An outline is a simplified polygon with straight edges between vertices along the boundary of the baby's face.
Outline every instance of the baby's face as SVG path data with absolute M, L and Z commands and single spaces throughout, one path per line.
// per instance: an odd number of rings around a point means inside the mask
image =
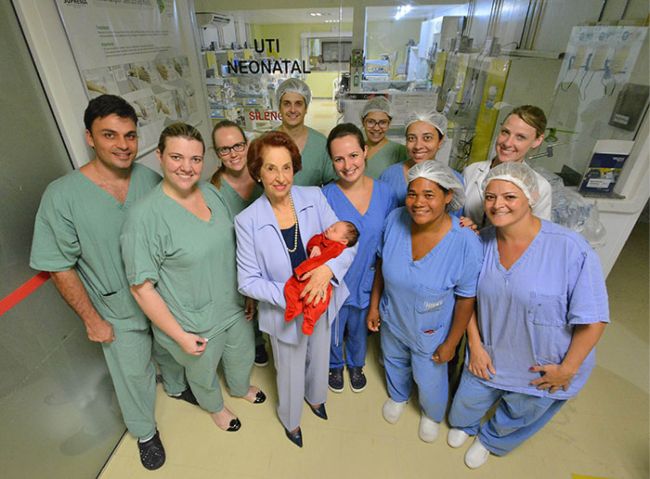
M 347 231 L 347 227 L 345 223 L 340 221 L 335 223 L 325 230 L 324 234 L 326 238 L 330 240 L 347 244 L 347 237 L 346 239 Z

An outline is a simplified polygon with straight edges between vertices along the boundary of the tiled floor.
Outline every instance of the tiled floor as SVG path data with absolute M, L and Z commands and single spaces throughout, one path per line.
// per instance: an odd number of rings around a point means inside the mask
M 197 408 L 167 398 L 160 389 L 157 410 L 160 431 L 167 451 L 167 463 L 158 471 L 150 472 L 140 467 L 135 440 L 127 435 L 119 445 L 100 477 L 106 479 L 165 477 L 182 478 L 214 477 L 232 479 L 275 478 L 279 479 L 410 478 L 575 478 L 588 476 L 604 478 L 644 479 L 648 477 L 648 374 L 648 225 L 640 223 L 635 229 L 608 280 L 612 319 L 599 346 L 598 364 L 585 388 L 575 400 L 570 401 L 542 431 L 508 456 L 501 458 L 492 457 L 480 470 L 471 471 L 463 465 L 464 447 L 459 450 L 450 449 L 445 442 L 447 428 L 443 426 L 440 437 L 434 444 L 424 444 L 417 435 L 419 417 L 416 404 L 412 401 L 398 424 L 390 425 L 381 418 L 381 407 L 386 397 L 383 371 L 377 362 L 377 343 L 372 339 L 366 371 L 369 381 L 367 390 L 356 395 L 347 388 L 342 394 L 330 393 L 327 404 L 330 421 L 321 421 L 305 408 L 302 425 L 305 447 L 299 450 L 286 439 L 274 411 L 276 397 L 273 366 L 254 368 L 253 381 L 268 393 L 270 399 L 263 405 L 252 405 L 242 400 L 227 399 L 227 403 L 241 418 L 244 427 L 237 433 L 224 433 L 214 426 L 208 415 Z

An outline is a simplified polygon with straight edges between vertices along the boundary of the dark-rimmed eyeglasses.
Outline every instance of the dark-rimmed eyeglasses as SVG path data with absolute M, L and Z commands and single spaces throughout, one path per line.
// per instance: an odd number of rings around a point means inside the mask
M 234 145 L 230 146 L 225 146 L 217 148 L 215 149 L 219 157 L 228 155 L 233 151 L 237 152 L 241 152 L 245 150 L 246 145 L 245 141 L 234 144 Z
M 366 126 L 370 128 L 375 128 L 373 127 L 378 126 L 383 129 L 388 127 L 391 121 L 384 119 L 377 121 L 373 119 L 366 119 L 365 122 Z

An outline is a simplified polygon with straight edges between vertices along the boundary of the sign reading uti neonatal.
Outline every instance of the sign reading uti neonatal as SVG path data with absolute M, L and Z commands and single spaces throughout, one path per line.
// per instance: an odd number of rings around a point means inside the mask
M 267 74 L 274 74 L 276 73 L 285 75 L 302 74 L 307 74 L 311 73 L 306 62 L 303 60 L 264 58 L 265 59 L 233 60 L 227 62 L 227 70 L 229 74 L 250 75 L 269 73 Z M 254 48 L 256 53 L 262 53 L 266 52 L 267 54 L 280 53 L 280 42 L 278 38 L 272 39 L 261 39 L 259 43 L 257 39 L 254 39 Z

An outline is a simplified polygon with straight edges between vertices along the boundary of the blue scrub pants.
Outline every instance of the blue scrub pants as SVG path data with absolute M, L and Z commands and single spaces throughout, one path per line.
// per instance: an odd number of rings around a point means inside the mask
M 442 422 L 448 399 L 448 389 L 447 364 L 436 364 L 428 354 L 424 354 L 412 349 L 391 333 L 388 328 L 383 326 L 380 333 L 389 397 L 397 402 L 403 402 L 408 400 L 411 394 L 413 381 L 417 384 L 419 392 L 419 402 L 422 410 L 427 417 L 437 422 Z
M 543 397 L 538 397 L 526 394 L 511 392 L 487 386 L 465 368 L 463 372 L 460 385 L 454 398 L 449 417 L 449 422 L 452 427 L 462 430 L 470 435 L 478 435 L 480 442 L 492 453 L 499 456 L 506 454 L 518 446 L 537 432 L 556 414 L 566 401 Z M 494 416 L 481 426 L 479 422 L 497 400 L 498 404 Z
M 332 325 L 331 334 L 330 360 L 329 369 L 342 369 L 345 363 L 349 367 L 364 367 L 367 347 L 367 336 L 368 332 L 366 324 L 366 320 L 367 308 L 361 309 L 351 306 L 343 306 L 340 310 L 337 318 Z M 345 347 L 345 360 L 344 357 L 344 345 Z

